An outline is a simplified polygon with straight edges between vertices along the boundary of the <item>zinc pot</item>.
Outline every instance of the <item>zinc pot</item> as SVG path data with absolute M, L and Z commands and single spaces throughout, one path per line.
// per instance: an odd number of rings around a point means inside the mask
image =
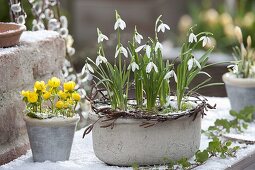
M 23 25 L 18 24 L 14 23 L 8 23 L 0 22 L 0 48 L 3 47 L 8 47 L 16 45 L 19 43 L 20 37 L 22 33 L 22 32 L 26 30 L 26 27 Z
M 79 121 L 79 117 L 63 118 L 40 119 L 31 118 L 25 115 L 24 120 L 25 120 L 28 134 L 33 156 L 33 160 L 36 162 L 42 162 L 47 160 L 55 162 L 56 161 L 62 161 L 69 160 L 73 139 L 76 128 L 77 122 Z
M 192 157 L 199 148 L 200 144 L 201 130 L 201 116 L 198 112 L 197 118 L 193 121 L 194 116 L 188 117 L 184 117 L 174 120 L 168 120 L 164 122 L 159 122 L 153 126 L 146 128 L 139 126 L 147 120 L 139 119 L 117 118 L 112 129 L 109 127 L 105 128 L 99 127 L 106 124 L 99 121 L 94 125 L 92 132 L 93 146 L 95 154 L 100 160 L 110 165 L 127 166 L 132 166 L 135 162 L 139 165 L 152 165 L 164 163 L 165 158 L 172 160 L 178 160 L 184 157 L 188 158 Z M 98 120 L 98 115 L 91 112 L 88 117 L 94 121 Z
M 237 78 L 234 74 L 230 73 L 225 73 L 223 76 L 223 81 L 224 81 L 228 96 L 230 101 L 231 107 L 233 110 L 238 111 L 242 110 L 244 107 L 248 106 L 255 105 L 255 79 L 247 78 Z M 255 117 L 255 112 L 254 115 Z

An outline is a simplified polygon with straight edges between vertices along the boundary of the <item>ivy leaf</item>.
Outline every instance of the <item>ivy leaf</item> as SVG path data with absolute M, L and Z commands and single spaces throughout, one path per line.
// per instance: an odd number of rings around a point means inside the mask
M 184 168 L 184 169 L 189 167 L 191 164 L 188 160 L 187 158 L 183 158 L 179 160 L 178 163 L 179 164 Z
M 195 155 L 195 161 L 201 163 L 201 164 L 208 160 L 209 156 L 208 152 L 209 151 L 205 150 L 201 152 L 202 151 L 198 150 Z

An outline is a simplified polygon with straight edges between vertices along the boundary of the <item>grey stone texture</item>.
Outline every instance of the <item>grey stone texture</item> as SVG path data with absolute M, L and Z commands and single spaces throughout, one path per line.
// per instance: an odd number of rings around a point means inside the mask
M 56 161 L 62 161 L 69 160 L 71 148 L 72 147 L 73 139 L 77 123 L 79 121 L 79 117 L 67 118 L 56 118 L 43 120 L 33 119 L 25 116 L 24 120 L 25 120 L 31 148 L 32 149 L 33 159 L 36 162 L 43 162 L 47 160 L 55 162 Z
M 92 131 L 93 147 L 96 156 L 102 161 L 110 165 L 127 166 L 131 166 L 135 163 L 142 165 L 147 165 L 164 164 L 164 158 L 171 160 L 178 160 L 184 157 L 188 158 L 192 157 L 199 148 L 201 135 L 201 117 L 200 113 L 193 122 L 193 116 L 176 120 L 161 122 L 158 123 L 153 126 L 146 128 L 138 126 L 147 121 L 145 120 L 126 119 L 120 118 L 115 122 L 113 129 L 110 128 L 112 127 L 104 128 L 99 127 L 106 124 L 99 121 L 95 124 Z M 90 113 L 89 118 L 95 122 L 98 118 L 94 113 Z
M 25 107 L 19 92 L 24 89 L 28 89 L 32 90 L 34 82 L 37 80 L 46 80 L 52 76 L 62 77 L 61 69 L 65 58 L 65 42 L 56 32 L 48 31 L 31 32 L 27 31 L 22 34 L 19 45 L 8 48 L 0 48 L 0 121 L 0 165 L 10 161 L 23 154 L 24 154 L 29 147 L 25 124 L 23 120 L 23 111 Z

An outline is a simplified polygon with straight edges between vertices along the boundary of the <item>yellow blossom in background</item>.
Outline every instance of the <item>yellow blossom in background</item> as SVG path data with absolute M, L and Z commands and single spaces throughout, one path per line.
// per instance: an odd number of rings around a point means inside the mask
M 58 92 L 58 96 L 63 100 L 65 100 L 68 96 L 69 95 L 61 90 Z
M 67 91 L 73 91 L 76 85 L 75 82 L 71 81 L 64 83 L 64 90 Z
M 72 97 L 75 101 L 80 101 L 81 97 L 78 93 L 74 93 L 73 92 Z
M 64 102 L 62 101 L 57 101 L 55 105 L 58 109 L 62 109 L 64 106 Z
M 35 92 L 29 92 L 27 97 L 28 101 L 28 102 L 32 103 L 36 103 L 38 99 L 38 94 Z
M 46 89 L 46 86 L 44 81 L 36 81 L 34 85 L 34 87 L 36 90 L 43 91 Z
M 28 97 L 29 93 L 29 91 L 22 90 L 21 95 L 24 97 Z
M 75 102 L 71 99 L 68 99 L 67 102 L 69 105 L 73 105 L 74 103 Z
M 49 81 L 48 79 L 48 85 L 51 87 L 55 88 L 59 87 L 61 82 L 59 81 L 61 80 L 56 77 L 52 77 Z
M 207 10 L 203 16 L 205 17 L 203 17 L 205 21 L 207 21 L 209 25 L 213 25 L 218 23 L 219 16 L 218 12 L 214 9 L 209 9 L 208 12 Z
M 224 26 L 229 25 L 229 24 L 233 25 L 233 20 L 229 13 L 222 13 L 220 16 L 220 23 Z
M 191 17 L 189 15 L 185 15 L 181 17 L 179 23 L 178 24 L 178 28 L 181 32 L 185 32 L 192 26 L 192 22 L 193 22 Z
M 46 92 L 43 94 L 43 98 L 46 100 L 48 100 L 51 96 L 51 92 Z

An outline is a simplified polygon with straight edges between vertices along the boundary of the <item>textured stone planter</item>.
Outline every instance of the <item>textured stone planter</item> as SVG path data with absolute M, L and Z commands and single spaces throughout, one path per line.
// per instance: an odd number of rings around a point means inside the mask
M 223 76 L 223 80 L 225 84 L 227 92 L 227 94 L 229 98 L 231 106 L 232 109 L 238 111 L 242 110 L 245 106 L 255 105 L 255 79 L 247 78 L 236 78 L 235 75 L 234 75 L 230 73 L 225 73 Z M 254 115 L 255 117 L 255 112 Z
M 26 123 L 31 149 L 32 149 L 33 159 L 36 162 L 42 162 L 47 160 L 54 161 L 64 161 L 69 159 L 71 149 L 74 135 L 77 123 L 79 121 L 79 117 L 65 118 L 67 119 L 61 118 L 56 118 L 40 120 L 31 118 L 25 115 L 24 119 Z
M 6 23 L 0 22 L 0 48 L 3 47 L 8 47 L 16 45 L 19 43 L 20 37 L 22 33 L 22 32 L 26 30 L 26 27 L 23 25 L 18 24 L 14 23 Z
M 200 144 L 201 130 L 201 116 L 199 113 L 193 122 L 193 116 L 189 117 L 185 117 L 175 120 L 169 120 L 164 122 L 160 122 L 153 126 L 146 128 L 138 126 L 147 120 L 127 119 L 120 118 L 116 120 L 113 129 L 109 128 L 101 128 L 102 122 L 98 121 L 94 126 L 92 131 L 93 147 L 95 154 L 100 160 L 108 164 L 122 166 L 130 166 L 135 163 L 142 165 L 151 165 L 164 163 L 164 158 L 175 160 L 181 159 L 182 157 L 191 158 L 199 148 Z M 89 116 L 95 122 L 99 117 L 94 113 L 90 113 Z

